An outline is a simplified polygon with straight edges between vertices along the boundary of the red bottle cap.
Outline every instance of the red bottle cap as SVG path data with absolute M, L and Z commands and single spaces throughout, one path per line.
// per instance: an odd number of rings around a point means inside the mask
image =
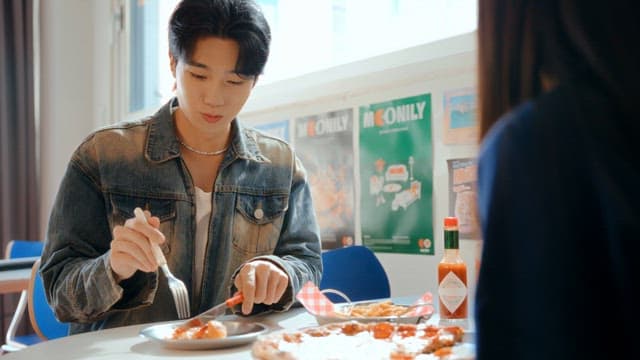
M 447 227 L 457 227 L 458 225 L 458 221 L 457 217 L 445 217 L 444 220 L 444 226 Z

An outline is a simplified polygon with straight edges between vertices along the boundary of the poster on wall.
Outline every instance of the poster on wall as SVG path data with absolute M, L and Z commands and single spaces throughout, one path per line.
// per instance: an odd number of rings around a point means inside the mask
M 264 123 L 260 124 L 254 125 L 255 128 L 260 130 L 275 137 L 279 138 L 289 143 L 289 120 L 283 120 L 281 121 Z
M 431 94 L 424 94 L 360 107 L 359 115 L 360 147 L 360 198 L 362 243 L 376 252 L 400 253 L 434 255 L 432 211 L 433 156 L 431 130 Z
M 447 159 L 449 179 L 449 216 L 457 216 L 459 224 L 459 233 L 461 238 L 476 239 L 480 239 L 480 228 L 477 210 L 477 158 Z
M 322 248 L 326 250 L 354 244 L 355 230 L 354 212 L 355 204 L 354 163 L 353 132 L 354 128 L 353 109 L 343 109 L 295 119 L 294 134 L 296 151 L 307 171 L 313 202 L 321 233 Z
M 478 142 L 478 126 L 476 118 L 477 113 L 476 96 L 475 88 L 470 87 L 446 91 L 445 90 L 443 98 L 444 120 L 444 131 L 443 142 L 446 144 L 473 144 Z

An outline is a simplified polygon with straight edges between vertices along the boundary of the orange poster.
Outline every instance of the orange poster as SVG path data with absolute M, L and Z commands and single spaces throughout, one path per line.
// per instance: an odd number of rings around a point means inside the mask
M 294 146 L 307 171 L 313 202 L 321 233 L 322 247 L 325 250 L 354 244 L 355 221 L 354 208 L 355 203 L 354 178 L 353 121 L 353 109 L 343 109 L 295 119 Z

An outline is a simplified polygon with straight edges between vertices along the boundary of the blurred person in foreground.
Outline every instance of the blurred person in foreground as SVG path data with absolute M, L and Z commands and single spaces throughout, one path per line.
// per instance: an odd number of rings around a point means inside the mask
M 477 359 L 603 359 L 612 357 L 612 352 L 632 349 L 640 319 L 637 295 L 640 291 L 640 271 L 636 263 L 640 248 L 640 159 L 638 153 L 640 126 L 637 110 L 640 99 L 636 90 L 640 83 L 639 28 L 634 2 L 617 0 L 602 2 L 572 0 L 479 0 L 478 53 L 480 116 L 482 142 L 479 158 L 479 210 L 484 243 L 476 297 Z
M 72 155 L 51 213 L 41 271 L 48 299 L 60 321 L 71 322 L 71 333 L 142 323 L 177 319 L 177 311 L 165 278 L 152 254 L 151 242 L 160 246 L 174 275 L 184 281 L 189 292 L 191 314 L 195 315 L 223 301 L 239 289 L 246 298 L 238 311 L 248 314 L 270 310 L 283 311 L 291 306 L 299 289 L 308 281 L 319 282 L 322 270 L 319 233 L 304 168 L 289 144 L 242 125 L 236 117 L 247 100 L 267 61 L 270 39 L 269 26 L 256 4 L 250 0 L 184 0 L 176 6 L 169 23 L 169 52 L 171 71 L 175 79 L 175 96 L 152 116 L 134 122 L 117 124 L 91 133 Z M 133 216 L 136 206 L 145 210 L 146 219 Z

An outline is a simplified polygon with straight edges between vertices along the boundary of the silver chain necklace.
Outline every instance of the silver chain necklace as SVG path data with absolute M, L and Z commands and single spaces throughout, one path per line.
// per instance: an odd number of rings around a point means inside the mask
M 228 146 L 220 150 L 209 152 L 198 150 L 186 144 L 180 139 L 178 137 L 178 142 L 188 150 L 197 154 L 208 156 L 215 156 L 220 155 L 224 153 L 228 150 Z

